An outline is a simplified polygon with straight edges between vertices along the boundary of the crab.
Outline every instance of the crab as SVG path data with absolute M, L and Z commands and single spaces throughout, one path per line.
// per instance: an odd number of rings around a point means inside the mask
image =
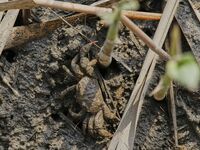
M 84 115 L 86 115 L 85 119 L 83 121 L 83 125 L 82 125 L 84 133 L 88 132 L 90 135 L 94 136 L 98 135 L 102 137 L 106 137 L 108 138 L 112 137 L 112 133 L 107 130 L 105 126 L 105 120 L 112 120 L 116 119 L 116 117 L 115 112 L 112 112 L 104 101 L 104 100 L 101 89 L 96 76 L 95 74 L 94 67 L 97 62 L 97 60 L 92 58 L 91 62 L 88 57 L 90 48 L 92 43 L 88 43 L 80 50 L 79 54 L 78 54 L 72 59 L 71 63 L 71 67 L 73 74 L 80 80 L 77 84 L 67 88 L 67 89 L 62 92 L 62 96 L 66 94 L 73 89 L 75 89 L 76 93 L 76 105 L 77 103 L 81 107 L 81 111 L 77 112 L 73 110 L 74 107 L 69 108 L 69 114 L 74 118 L 80 118 Z

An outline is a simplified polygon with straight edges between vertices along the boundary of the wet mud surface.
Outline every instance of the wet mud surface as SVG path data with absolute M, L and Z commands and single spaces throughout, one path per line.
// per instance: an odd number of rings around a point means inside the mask
M 70 92 L 62 98 L 58 98 L 60 93 L 67 88 L 78 83 L 77 78 L 70 74 L 72 70 L 71 65 L 71 61 L 83 46 L 89 42 L 77 32 L 81 32 L 88 38 L 93 41 L 97 41 L 97 45 L 102 46 L 107 30 L 106 28 L 99 28 L 99 24 L 97 20 L 92 19 L 87 19 L 86 23 L 80 24 L 73 28 L 66 26 L 58 29 L 46 37 L 29 43 L 20 47 L 4 51 L 0 59 L 0 73 L 8 80 L 12 87 L 18 91 L 21 96 L 16 96 L 9 87 L 0 80 L 0 99 L 2 103 L 0 107 L 0 149 L 17 149 L 81 149 L 101 149 L 105 148 L 107 140 L 97 136 L 93 136 L 88 133 L 84 133 L 82 129 L 83 118 L 76 120 L 69 114 L 69 109 L 76 99 L 75 92 Z M 121 27 L 119 35 L 120 35 L 114 50 L 114 58 L 111 66 L 107 69 L 99 69 L 103 80 L 107 85 L 107 90 L 109 91 L 112 101 L 105 100 L 110 109 L 114 104 L 119 119 L 121 117 L 131 94 L 143 63 L 147 50 L 142 41 L 132 35 L 126 27 Z M 164 73 L 164 63 L 159 61 L 154 73 L 142 110 L 139 121 L 135 143 L 135 149 L 174 149 L 174 137 L 173 132 L 172 119 L 168 110 L 168 99 L 161 102 L 156 101 L 148 95 L 159 80 L 159 75 Z M 200 113 L 198 109 L 200 105 L 199 91 L 194 92 L 190 92 L 177 85 L 175 87 L 177 112 L 178 134 L 179 144 L 183 145 L 189 149 L 193 149 L 198 150 L 200 146 L 200 131 L 199 127 L 200 119 Z M 108 131 L 114 133 L 119 121 L 106 121 L 105 124 Z M 99 48 L 93 45 L 90 53 L 91 58 L 94 58 Z M 150 31 L 146 24 L 146 30 L 148 34 L 152 36 L 154 31 Z M 154 26 L 150 29 L 155 29 L 157 23 L 148 23 Z M 122 62 L 127 65 L 129 70 L 121 63 Z M 136 45 L 135 40 L 138 42 Z
M 5 51 L 1 57 L 1 71 L 4 77 L 8 79 L 13 88 L 19 92 L 20 96 L 18 98 L 7 86 L 2 83 L 1 86 L 1 98 L 2 104 L 0 107 L 0 114 L 1 122 L 0 131 L 1 135 L 0 140 L 1 147 L 5 149 L 71 149 L 75 148 L 82 149 L 92 149 L 97 141 L 102 141 L 102 139 L 96 139 L 87 134 L 83 135 L 81 128 L 81 120 L 74 123 L 69 119 L 68 106 L 76 100 L 73 94 L 66 95 L 63 99 L 57 99 L 57 97 L 63 90 L 72 85 L 77 84 L 76 78 L 69 75 L 65 68 L 71 69 L 70 66 L 71 61 L 81 48 L 83 46 L 88 42 L 81 37 L 76 30 L 80 31 L 85 34 L 88 38 L 99 41 L 101 45 L 107 30 L 103 29 L 97 33 L 95 30 L 87 25 L 77 25 L 75 30 L 68 27 L 64 27 L 59 29 L 47 37 L 36 41 L 31 42 L 24 46 L 14 49 Z M 141 67 L 143 58 L 145 51 L 139 53 L 130 39 L 130 36 L 120 36 L 119 43 L 116 47 L 114 54 L 122 61 L 134 71 L 131 73 L 120 63 L 114 60 L 112 66 L 102 72 L 103 78 L 108 81 L 119 76 L 124 83 L 114 89 L 110 87 L 110 92 L 117 106 L 119 114 L 121 116 L 133 88 Z M 112 133 L 116 129 L 117 123 L 115 125 L 111 124 L 107 126 Z M 120 34 L 130 34 L 129 30 L 125 29 Z M 91 51 L 98 51 L 99 49 L 93 46 Z M 99 144 L 99 150 L 103 147 Z M 110 85 L 115 84 L 113 80 Z M 95 37 L 100 37 L 99 39 Z

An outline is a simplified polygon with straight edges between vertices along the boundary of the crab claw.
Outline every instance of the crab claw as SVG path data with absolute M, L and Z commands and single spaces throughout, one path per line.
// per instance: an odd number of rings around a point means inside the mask
M 90 61 L 88 57 L 88 54 L 90 50 L 91 46 L 91 44 L 89 43 L 85 45 L 81 48 L 80 53 L 80 62 L 81 68 L 85 69 L 88 65 L 88 64 Z
M 96 65 L 97 61 L 98 60 L 95 59 L 91 60 L 88 64 L 86 68 L 86 73 L 91 76 L 93 76 L 94 72 L 94 66 Z
M 112 133 L 111 133 L 104 128 L 104 123 L 103 112 L 101 109 L 96 115 L 94 121 L 94 128 L 97 132 L 97 134 L 103 137 L 111 138 L 112 137 Z
M 94 124 L 95 116 L 93 115 L 89 118 L 88 125 L 88 132 L 91 136 L 95 136 L 95 131 Z
M 103 111 L 105 119 L 113 120 L 114 119 L 119 120 L 119 119 L 116 115 L 116 113 L 112 112 L 111 111 L 105 102 L 104 101 L 103 107 Z

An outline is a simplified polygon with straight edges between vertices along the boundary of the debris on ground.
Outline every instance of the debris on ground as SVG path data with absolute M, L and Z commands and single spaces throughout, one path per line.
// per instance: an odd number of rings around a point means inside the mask
M 0 0 L 0 149 L 16 150 L 21 149 L 57 149 L 61 150 L 68 149 L 97 149 L 122 150 L 137 149 L 190 149 L 198 150 L 200 146 L 200 131 L 199 90 L 191 91 L 174 82 L 170 84 L 169 95 L 165 97 L 163 101 L 156 101 L 150 94 L 158 83 L 165 70 L 166 61 L 173 59 L 168 53 L 170 42 L 169 34 L 173 25 L 177 24 L 180 28 L 183 51 L 192 53 L 198 65 L 200 61 L 200 54 L 199 50 L 200 44 L 200 4 L 198 0 L 184 0 L 180 1 L 172 0 L 138 0 L 140 7 L 136 10 L 129 10 L 130 6 L 126 5 L 120 14 L 121 21 L 118 25 L 118 35 L 113 41 L 112 50 L 109 54 L 110 63 L 105 67 L 100 66 L 98 62 L 98 55 L 104 44 L 109 27 L 108 23 L 98 17 L 106 13 L 111 14 L 121 2 L 130 4 L 131 0 L 84 0 L 80 1 L 74 0 L 67 1 L 47 0 L 18 0 L 12 1 Z M 106 58 L 107 52 L 103 51 Z

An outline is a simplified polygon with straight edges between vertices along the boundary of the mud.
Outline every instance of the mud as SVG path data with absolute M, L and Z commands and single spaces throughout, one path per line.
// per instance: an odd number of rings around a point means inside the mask
M 159 76 L 164 72 L 163 66 L 164 64 L 158 61 L 149 89 L 145 98 L 143 107 L 139 121 L 136 137 L 135 145 L 135 149 L 175 149 L 173 125 L 172 118 L 170 113 L 170 109 L 169 102 L 167 98 L 164 99 L 164 101 L 158 102 L 147 95 L 152 91 L 156 84 L 159 80 Z M 179 144 L 183 146 L 187 149 L 193 149 L 197 150 L 200 146 L 199 127 L 199 112 L 197 108 L 199 107 L 199 91 L 194 92 L 190 92 L 183 88 L 178 85 L 174 85 L 176 102 L 176 110 L 178 133 L 178 140 Z
M 32 42 L 23 47 L 18 48 L 16 51 L 12 50 L 4 52 L 1 58 L 1 63 L 3 63 L 2 69 L 5 76 L 9 78 L 12 86 L 19 91 L 21 97 L 16 97 L 9 88 L 1 84 L 1 97 L 2 101 L 0 117 L 1 117 L 1 146 L 6 149 L 58 149 L 62 148 L 71 149 L 75 147 L 88 149 L 87 142 L 84 142 L 85 139 L 80 132 L 76 128 L 72 128 L 72 124 L 68 121 L 60 116 L 53 108 L 58 107 L 53 98 L 52 80 L 48 77 L 52 69 L 52 63 L 63 59 L 62 52 L 57 47 L 58 41 L 53 33 L 51 36 L 40 40 Z M 63 103 L 58 103 L 59 109 Z M 61 73 L 60 77 L 64 73 L 60 72 Z
M 180 3 L 180 7 L 178 8 L 176 18 L 177 22 L 181 25 L 181 29 L 184 34 L 186 39 L 188 42 L 188 43 L 192 49 L 193 54 L 194 54 L 196 59 L 199 64 L 200 62 L 200 55 L 198 51 L 200 47 L 200 40 L 199 42 L 200 36 L 200 23 L 198 17 L 199 16 L 196 16 L 194 11 L 190 5 L 190 3 L 189 2 L 185 0 Z M 183 51 L 187 51 L 188 50 L 184 47 Z M 187 20 L 187 22 L 184 22 L 184 20 Z M 194 4 L 196 3 L 194 2 L 193 2 Z
M 0 99 L 2 103 L 0 107 L 0 149 L 75 149 L 102 149 L 105 147 L 107 140 L 100 138 L 95 138 L 88 134 L 83 134 L 82 127 L 82 120 L 73 120 L 68 111 L 69 107 L 76 99 L 73 93 L 66 95 L 63 99 L 58 99 L 60 92 L 72 85 L 77 84 L 77 79 L 69 73 L 71 60 L 88 41 L 77 32 L 81 32 L 91 40 L 96 41 L 99 46 L 102 46 L 106 35 L 107 28 L 99 28 L 97 20 L 88 18 L 85 23 L 79 24 L 73 28 L 66 26 L 58 29 L 46 37 L 36 41 L 31 42 L 23 46 L 4 51 L 0 58 L 0 72 L 20 94 L 18 98 L 7 85 L 0 81 Z M 107 84 L 107 89 L 111 95 L 113 102 L 106 101 L 110 107 L 113 103 L 116 106 L 119 117 L 121 117 L 131 94 L 143 63 L 147 50 L 142 41 L 132 35 L 127 28 L 123 27 L 120 30 L 118 42 L 114 50 L 114 58 L 110 67 L 106 69 L 100 69 L 100 73 Z M 158 102 L 148 96 L 159 80 L 159 76 L 164 72 L 163 62 L 159 61 L 145 99 L 139 121 L 134 149 L 174 149 L 174 139 L 172 121 L 168 109 L 168 103 L 166 98 L 163 102 Z M 190 149 L 199 149 L 200 145 L 200 132 L 199 125 L 200 121 L 199 102 L 199 91 L 195 92 L 189 92 L 176 84 L 175 88 L 177 101 L 176 100 L 178 127 L 178 135 L 179 143 Z M 148 22 L 149 29 L 145 23 L 147 33 L 152 37 L 157 23 Z M 107 122 L 107 127 L 110 132 L 114 133 L 119 122 Z M 100 49 L 93 45 L 91 51 L 93 58 Z M 126 69 L 123 64 L 126 64 L 132 71 Z M 141 25 L 141 21 L 136 23 Z M 114 86 L 117 84 L 121 86 Z M 135 40 L 138 42 L 136 45 Z

